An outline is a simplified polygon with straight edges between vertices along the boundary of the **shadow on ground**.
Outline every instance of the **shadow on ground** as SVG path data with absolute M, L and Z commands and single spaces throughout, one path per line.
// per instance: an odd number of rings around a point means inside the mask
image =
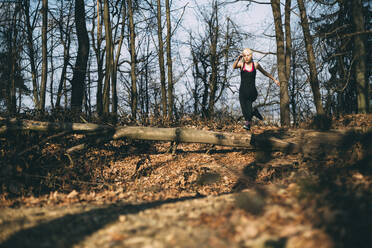
M 155 208 L 168 203 L 180 202 L 193 199 L 202 198 L 203 196 L 199 195 L 192 197 L 186 197 L 136 205 L 132 205 L 114 204 L 100 208 L 77 214 L 69 214 L 51 221 L 45 222 L 30 228 L 19 231 L 10 236 L 7 240 L 0 244 L 0 247 L 61 247 L 65 248 L 72 247 L 106 225 L 118 220 L 120 216 L 124 215 L 133 214 L 149 209 Z
M 283 178 L 283 184 L 295 183 L 299 186 L 298 201 L 303 209 L 303 213 L 312 223 L 314 228 L 325 230 L 333 241 L 336 247 L 371 247 L 372 241 L 372 141 L 372 131 L 365 133 L 351 131 L 344 134 L 342 138 L 334 144 L 321 140 L 317 140 L 310 149 L 306 150 L 306 154 L 300 154 L 298 163 L 285 163 L 281 166 L 273 166 L 273 162 L 278 155 L 266 150 L 256 152 L 255 161 L 245 166 L 239 179 L 232 192 L 239 192 L 244 189 L 252 189 L 254 193 L 240 193 L 236 200 L 238 205 L 243 209 L 253 214 L 260 214 L 265 205 L 265 194 L 260 186 L 269 183 L 280 183 Z M 271 137 L 282 138 L 281 133 L 276 133 Z M 257 198 L 258 203 L 251 200 Z

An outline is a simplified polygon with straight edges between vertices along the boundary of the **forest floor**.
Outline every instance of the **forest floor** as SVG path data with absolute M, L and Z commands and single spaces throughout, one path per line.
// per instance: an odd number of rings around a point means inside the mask
M 64 153 L 64 149 L 80 139 L 82 135 L 70 135 L 62 143 L 51 139 L 45 143 L 39 136 L 17 134 L 11 140 L 7 137 L 0 137 L 1 188 L 0 193 L 0 247 L 232 247 L 286 247 L 290 248 L 323 247 L 372 247 L 372 151 L 371 142 L 372 115 L 348 115 L 333 122 L 333 129 L 346 129 L 361 128 L 365 130 L 365 138 L 345 150 L 322 154 L 287 154 L 279 152 L 267 153 L 244 148 L 236 148 L 196 144 L 179 144 L 174 154 L 168 152 L 170 142 L 127 141 L 120 140 L 93 147 L 67 157 Z M 193 127 L 217 131 L 245 133 L 241 126 L 235 124 L 218 127 Z M 277 126 L 253 126 L 252 133 L 271 132 L 284 132 Z M 34 148 L 22 153 L 26 149 L 36 144 Z

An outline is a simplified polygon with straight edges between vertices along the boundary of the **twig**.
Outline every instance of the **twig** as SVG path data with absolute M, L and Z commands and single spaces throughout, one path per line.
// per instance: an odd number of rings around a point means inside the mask
M 69 158 L 70 164 L 69 168 L 70 166 L 71 168 L 74 167 L 74 163 L 72 159 L 72 158 L 69 153 L 66 152 L 65 155 Z
M 48 137 L 43 140 L 37 144 L 30 147 L 24 150 L 17 154 L 17 156 L 21 156 L 30 151 L 36 148 L 39 148 L 40 146 L 48 141 L 52 140 L 52 139 L 67 135 L 68 134 L 72 132 L 66 131 L 64 132 L 62 132 Z
M 98 182 L 84 181 L 80 180 L 70 179 L 63 178 L 59 176 L 53 176 L 53 179 L 57 179 L 63 181 L 68 181 L 72 183 L 77 183 L 87 185 L 100 185 L 111 186 L 115 186 L 115 184 L 103 182 Z M 29 173 L 24 173 L 22 174 L 29 177 L 45 179 L 50 179 L 50 177 L 38 175 L 28 174 Z

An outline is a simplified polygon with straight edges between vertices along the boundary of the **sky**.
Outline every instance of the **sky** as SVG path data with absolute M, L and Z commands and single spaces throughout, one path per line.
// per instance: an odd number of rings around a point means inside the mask
M 274 40 L 264 36 L 264 33 L 272 35 L 273 33 L 273 24 L 271 8 L 270 4 L 252 4 L 247 8 L 247 2 L 242 1 L 237 3 L 227 5 L 224 9 L 220 11 L 220 16 L 228 16 L 244 31 L 253 35 L 253 39 L 243 40 L 241 46 L 242 48 L 246 47 L 265 52 L 275 52 L 276 48 Z M 182 25 L 177 32 L 177 39 L 188 39 L 187 30 L 191 30 L 194 32 L 200 29 L 201 26 L 199 22 L 196 14 L 198 10 L 211 5 L 211 0 L 192 0 L 188 1 L 178 0 L 173 0 L 172 9 L 180 8 L 186 5 L 185 12 L 183 18 Z M 237 94 L 231 94 L 229 97 L 229 104 L 239 109 L 239 103 L 237 99 Z M 181 83 L 175 87 L 180 92 L 185 92 L 184 84 Z M 185 64 L 187 63 L 186 58 L 189 53 L 187 49 L 179 52 L 184 55 Z M 254 55 L 256 60 L 260 60 L 263 55 L 256 53 Z M 235 84 L 237 89 L 239 80 L 238 73 L 236 73 L 236 80 Z M 181 9 L 174 15 L 179 17 L 182 11 Z M 266 68 L 263 60 L 263 67 L 270 72 L 270 68 Z M 269 59 L 273 59 L 273 55 L 265 58 L 265 60 Z M 258 74 L 258 80 L 260 80 L 261 75 Z M 49 103 L 50 99 L 47 99 L 47 103 Z M 50 97 L 48 93 L 46 97 Z M 180 49 L 186 49 L 181 47 Z
M 227 5 L 221 13 L 221 15 L 228 16 L 246 32 L 256 35 L 255 40 L 250 40 L 242 41 L 243 47 L 249 47 L 258 49 L 261 48 L 267 52 L 270 47 L 265 46 L 268 40 L 268 37 L 263 37 L 263 33 L 270 34 L 270 29 L 273 29 L 273 24 L 271 6 L 270 4 L 258 4 L 252 3 L 248 8 L 246 0 L 236 3 Z M 197 0 L 197 4 L 193 1 L 176 1 L 174 5 L 182 7 L 187 3 L 187 7 L 185 13 L 183 25 L 185 28 L 189 28 L 194 31 L 199 29 L 200 25 L 197 21 L 197 17 L 195 13 L 199 8 L 210 5 L 211 0 Z
M 243 48 L 247 47 L 264 52 L 276 52 L 275 39 L 264 35 L 273 35 L 274 31 L 273 18 L 270 4 L 257 4 L 253 3 L 247 8 L 247 2 L 242 1 L 237 3 L 227 5 L 224 9 L 220 11 L 220 16 L 229 16 L 233 22 L 239 25 L 240 29 L 245 32 L 253 35 L 252 37 L 246 40 L 242 40 L 241 47 Z M 205 6 L 210 7 L 211 3 L 211 0 L 199 0 L 195 1 L 174 1 L 176 8 L 187 5 L 184 16 L 184 20 L 181 28 L 178 34 L 178 38 L 188 39 L 187 31 L 191 29 L 194 33 L 202 29 L 196 13 Z M 228 93 L 226 105 L 231 106 L 237 111 L 240 111 L 238 96 L 237 91 L 239 86 L 240 80 L 238 71 L 235 72 L 232 84 L 232 89 L 235 90 L 235 94 L 228 89 Z M 263 54 L 254 53 L 254 59 L 259 62 L 269 73 L 271 70 L 272 60 L 275 64 L 276 58 L 272 55 L 267 56 L 262 60 Z M 257 84 L 259 84 L 267 86 L 269 80 L 260 73 L 257 73 Z M 185 92 L 185 85 L 179 84 L 176 89 L 180 92 Z M 183 47 L 180 52 L 182 54 L 188 54 L 189 52 L 188 47 Z M 191 75 L 188 80 L 192 80 Z

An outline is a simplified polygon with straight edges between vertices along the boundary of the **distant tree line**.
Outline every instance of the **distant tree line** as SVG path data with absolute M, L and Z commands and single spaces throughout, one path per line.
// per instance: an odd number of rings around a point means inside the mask
M 251 36 L 242 27 L 226 14 L 225 8 L 240 1 L 249 4 L 271 4 L 274 27 L 272 36 L 276 44 L 276 52 L 262 51 L 276 56 L 276 66 L 272 65 L 272 72 L 276 71 L 281 84 L 279 96 L 268 89 L 262 88 L 263 95 L 259 106 L 271 106 L 277 103 L 280 107 L 280 120 L 282 125 L 295 124 L 314 113 L 321 116 L 348 113 L 366 113 L 370 111 L 371 70 L 372 66 L 371 3 L 367 0 L 316 0 L 309 3 L 302 0 L 271 0 L 266 2 L 245 0 L 227 1 L 210 0 L 210 4 L 195 9 L 201 32 L 189 29 L 183 19 L 186 5 L 176 5 L 177 1 L 161 0 L 62 0 L 58 1 L 44 0 L 0 1 L 0 111 L 12 116 L 27 108 L 25 104 L 26 96 L 33 101 L 34 109 L 41 114 L 47 111 L 70 110 L 76 113 L 85 113 L 90 116 L 94 114 L 101 119 L 126 115 L 133 120 L 146 124 L 151 116 L 171 121 L 185 113 L 206 119 L 213 118 L 227 98 L 233 82 L 238 81 L 231 68 L 231 64 L 243 47 L 241 42 Z M 187 41 L 180 39 L 177 35 L 182 27 L 188 34 Z M 189 54 L 181 54 L 182 47 L 188 47 Z M 177 92 L 177 86 L 183 86 L 186 92 Z

